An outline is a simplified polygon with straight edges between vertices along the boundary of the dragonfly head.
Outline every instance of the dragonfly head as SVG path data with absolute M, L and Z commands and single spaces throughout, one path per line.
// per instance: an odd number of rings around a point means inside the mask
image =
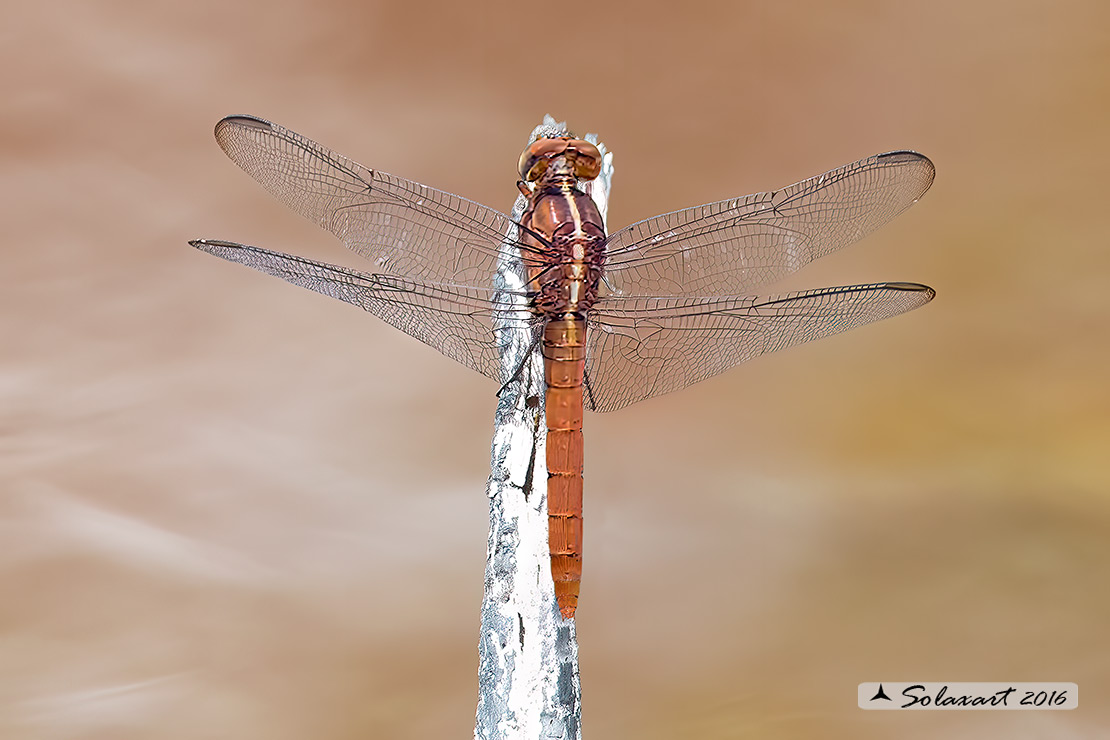
M 534 182 L 544 175 L 553 161 L 562 157 L 576 178 L 591 180 L 597 177 L 601 168 L 601 154 L 596 146 L 586 141 L 569 137 L 540 138 L 525 149 L 519 160 L 519 174 L 526 182 Z

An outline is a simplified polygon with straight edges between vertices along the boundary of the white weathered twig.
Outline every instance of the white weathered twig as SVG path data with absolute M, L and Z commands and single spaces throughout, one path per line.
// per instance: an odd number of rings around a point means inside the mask
M 581 693 L 574 619 L 563 620 L 555 598 L 550 567 L 547 517 L 543 362 L 534 333 L 506 324 L 495 328 L 500 342 L 502 386 L 496 413 L 488 494 L 490 505 L 490 523 L 479 651 L 479 696 L 474 737 L 479 740 L 580 739 Z M 503 250 L 495 285 L 501 291 L 519 291 L 525 288 L 516 250 Z M 599 143 L 604 159 L 602 175 L 586 187 L 605 218 L 613 159 Z M 564 133 L 566 126 L 547 116 L 529 140 Z M 515 221 L 521 218 L 527 202 L 519 196 L 512 213 Z M 521 300 L 517 319 L 528 316 L 527 305 Z M 504 292 L 501 300 L 513 300 L 519 293 Z

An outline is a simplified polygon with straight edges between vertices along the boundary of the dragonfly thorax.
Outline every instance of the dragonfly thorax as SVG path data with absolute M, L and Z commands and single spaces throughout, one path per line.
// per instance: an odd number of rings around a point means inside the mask
M 526 260 L 535 308 L 544 314 L 578 313 L 588 310 L 596 298 L 604 257 L 605 230 L 603 220 L 592 198 L 552 171 L 561 163 L 561 156 L 537 184 L 521 223 L 526 229 L 523 246 L 528 250 Z

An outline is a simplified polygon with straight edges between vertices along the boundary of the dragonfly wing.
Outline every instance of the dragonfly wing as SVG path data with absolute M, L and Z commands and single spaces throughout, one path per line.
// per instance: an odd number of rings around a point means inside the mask
M 934 179 L 934 168 L 929 158 L 914 152 L 900 151 L 877 155 L 778 190 L 703 205 L 654 217 L 620 230 L 607 239 L 606 286 L 617 295 L 734 296 L 779 279 L 818 258 L 853 243 L 906 210 L 924 194 Z
M 275 123 L 248 116 L 230 116 L 220 121 L 215 128 L 215 138 L 228 156 L 287 206 L 339 237 L 347 247 L 371 261 L 377 273 L 407 276 L 416 279 L 457 284 L 487 285 L 498 266 L 498 254 L 507 246 L 515 249 L 522 230 L 509 216 L 467 199 L 363 166 Z
M 606 413 L 642 400 L 677 390 L 713 376 L 760 355 L 828 336 L 920 307 L 935 296 L 933 289 L 914 283 L 885 283 L 868 285 L 838 287 L 767 297 L 748 296 L 707 298 L 663 297 L 605 297 L 597 302 L 588 317 L 586 375 L 588 408 Z
M 295 256 L 230 242 L 214 240 L 195 240 L 190 245 L 216 256 L 245 265 L 295 284 L 358 306 L 457 361 L 495 380 L 500 380 L 500 363 L 494 327 L 517 328 L 534 328 L 541 319 L 523 309 L 527 304 L 525 296 L 472 287 L 429 282 L 381 274 L 368 274 Z

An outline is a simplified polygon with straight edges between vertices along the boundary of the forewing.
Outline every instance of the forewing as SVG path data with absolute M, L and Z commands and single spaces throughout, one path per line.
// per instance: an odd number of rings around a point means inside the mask
M 922 306 L 936 295 L 932 289 L 915 283 L 886 283 L 831 288 L 767 297 L 744 296 L 703 299 L 684 298 L 608 297 L 599 300 L 588 317 L 586 374 L 587 384 L 586 405 L 594 411 L 613 411 L 644 399 L 675 391 L 718 374 L 756 356 L 831 335 Z
M 189 243 L 194 247 L 227 260 L 242 264 L 286 281 L 358 306 L 457 361 L 495 380 L 500 380 L 500 364 L 494 326 L 509 328 L 535 327 L 538 318 L 521 309 L 525 297 L 471 286 L 450 285 L 380 274 L 367 274 L 337 266 L 250 246 L 215 240 L 197 240 Z
M 497 269 L 499 250 L 516 247 L 521 229 L 509 216 L 458 196 L 368 168 L 279 125 L 251 116 L 230 116 L 218 122 L 215 131 L 217 141 L 230 158 L 284 204 L 339 237 L 347 247 L 372 261 L 375 272 L 445 283 L 486 286 Z
M 915 152 L 899 151 L 874 156 L 779 190 L 727 200 L 669 213 L 636 223 L 612 235 L 607 241 L 606 285 L 615 295 L 734 296 L 779 279 L 818 258 L 853 243 L 903 212 L 924 194 L 933 181 L 934 167 L 928 158 Z

